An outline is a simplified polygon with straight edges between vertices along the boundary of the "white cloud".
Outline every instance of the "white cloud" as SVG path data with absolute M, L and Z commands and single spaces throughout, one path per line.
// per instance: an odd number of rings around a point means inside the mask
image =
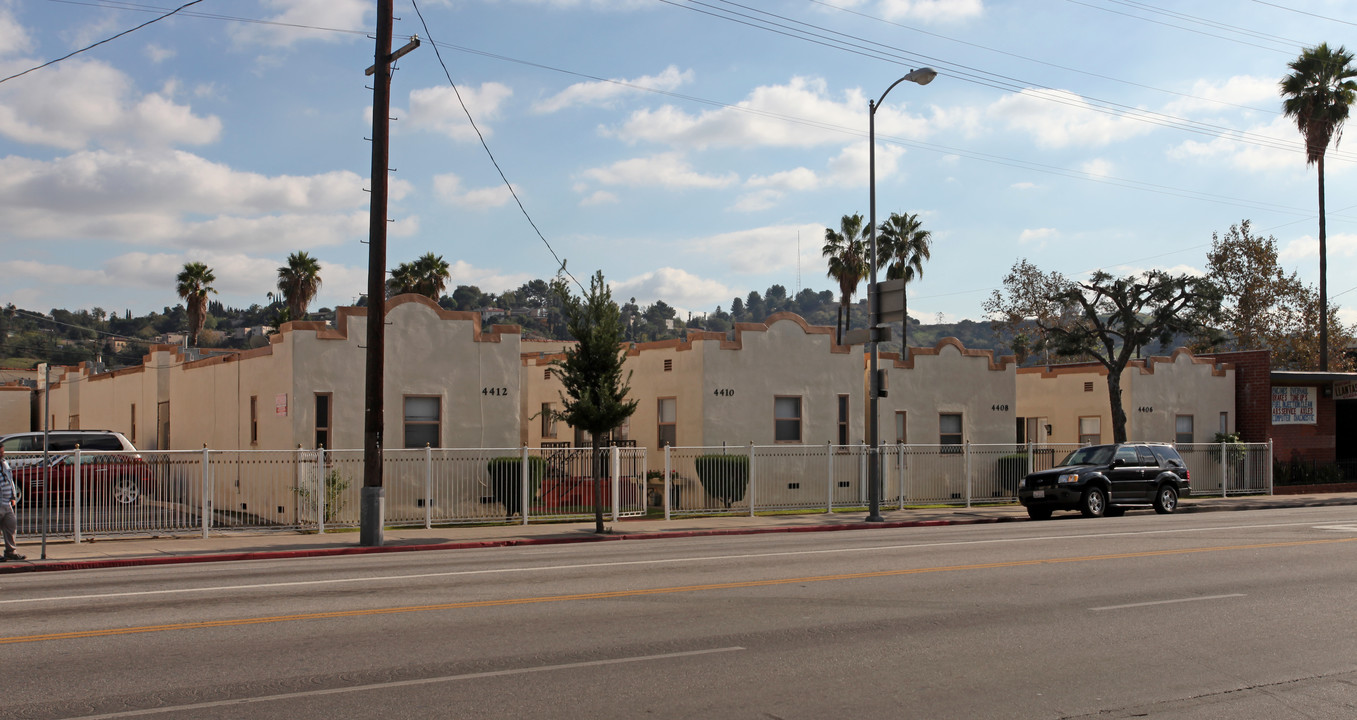
M 640 305 L 652 304 L 655 300 L 663 300 L 668 304 L 677 308 L 692 308 L 713 307 L 728 300 L 738 294 L 735 290 L 717 281 L 703 278 L 681 269 L 665 267 L 615 283 L 610 283 L 614 297 L 619 298 L 635 297 Z
M 1284 265 L 1296 265 L 1306 262 L 1317 261 L 1319 254 L 1318 238 L 1307 234 L 1287 242 L 1279 247 L 1278 258 Z M 1357 256 L 1357 234 L 1350 233 L 1326 234 L 1326 248 L 1331 274 L 1333 270 L 1332 263 L 1335 257 L 1347 258 Z
M 805 265 L 808 258 L 819 264 L 819 250 L 824 240 L 825 226 L 817 224 L 760 227 L 689 240 L 683 244 L 691 252 L 709 257 L 721 257 L 731 271 L 742 274 L 764 274 L 797 267 L 798 262 L 798 235 L 801 248 L 801 263 Z
M 1279 116 L 1267 125 L 1248 129 L 1248 133 L 1275 139 L 1290 150 L 1263 146 L 1253 143 L 1243 143 L 1224 137 L 1217 137 L 1205 142 L 1192 140 L 1186 141 L 1168 151 L 1168 157 L 1180 160 L 1192 160 L 1204 163 L 1217 163 L 1222 160 L 1235 169 L 1257 172 L 1290 167 L 1302 172 L 1305 168 L 1304 143 L 1293 122 L 1283 116 Z
M 1277 78 L 1252 76 L 1233 76 L 1221 84 L 1199 79 L 1187 93 L 1190 97 L 1182 98 L 1167 105 L 1163 111 L 1167 114 L 1178 116 L 1208 113 L 1236 112 L 1241 109 L 1231 106 L 1261 105 L 1269 109 L 1276 104 L 1278 96 Z
M 1051 228 L 1038 228 L 1034 229 L 1025 229 L 1020 233 L 1018 241 L 1019 245 L 1034 245 L 1037 250 L 1046 248 L 1049 242 L 1053 239 L 1058 238 L 1060 234 L 1058 230 Z
M 264 19 L 275 24 L 242 23 L 231 25 L 230 34 L 237 42 L 289 47 L 300 40 L 318 40 L 324 42 L 349 42 L 363 39 L 362 35 L 330 32 L 331 29 L 346 30 L 371 31 L 373 24 L 366 18 L 374 9 L 374 4 L 365 0 L 260 0 L 260 4 L 272 13 Z M 309 27 L 325 28 L 318 31 Z
M 1153 128 L 1152 124 L 1113 114 L 1096 111 L 1078 95 L 1067 91 L 1034 89 L 1029 88 L 1018 93 L 1005 96 L 986 109 L 989 116 L 1006 124 L 1012 129 L 1030 134 L 1042 148 L 1059 148 L 1074 146 L 1099 147 L 1148 133 Z
M 30 52 L 34 46 L 33 42 L 26 29 L 14 18 L 8 3 L 0 4 L 0 57 Z
M 468 190 L 463 188 L 459 176 L 449 173 L 434 176 L 435 193 L 441 200 L 458 206 L 476 209 L 485 209 L 503 206 L 513 198 L 509 188 L 501 184 L 488 187 Z M 515 187 L 515 192 L 520 189 Z
M 741 212 L 754 212 L 769 209 L 776 206 L 786 194 L 781 191 L 773 189 L 762 189 L 741 196 L 730 209 Z
M 829 173 L 828 182 L 838 187 L 865 187 L 869 185 L 870 177 L 870 162 L 866 143 L 855 143 L 844 148 L 839 155 L 829 161 Z M 905 154 L 905 148 L 893 145 L 878 145 L 876 152 L 876 179 L 878 184 L 896 174 L 900 158 Z
M 680 72 L 676 66 L 670 65 L 661 74 L 654 76 L 644 76 L 633 79 L 618 79 L 610 81 L 599 81 L 579 83 L 572 85 L 556 95 L 533 105 L 533 111 L 540 113 L 552 113 L 570 107 L 581 105 L 608 105 L 614 100 L 623 96 L 640 92 L 644 89 L 672 90 L 692 81 L 695 74 L 690 70 Z
M 310 176 L 268 176 L 237 171 L 183 151 L 135 152 L 86 151 L 48 162 L 12 156 L 0 159 L 0 211 L 10 235 L 24 238 L 95 239 L 137 244 L 188 247 L 228 246 L 245 250 L 269 250 L 282 241 L 301 248 L 323 246 L 366 235 L 368 195 L 362 191 L 366 180 L 351 172 L 339 171 Z M 417 219 L 406 218 L 392 226 L 390 232 L 399 235 L 417 227 Z M 391 185 L 392 198 L 400 199 L 411 191 L 410 183 L 398 180 Z
M 184 144 L 198 145 L 216 142 L 223 124 L 217 117 L 196 117 L 189 106 L 177 104 L 160 93 L 137 95 L 127 75 L 100 61 L 72 60 L 5 84 L 0 95 L 0 134 L 24 143 L 38 144 L 73 150 L 95 144 L 107 147 L 122 147 L 135 144 L 162 147 Z M 28 61 L 12 61 L 0 64 L 0 75 L 24 69 Z
M 1110 177 L 1113 171 L 1113 167 L 1111 162 L 1105 159 L 1100 158 L 1096 158 L 1085 162 L 1080 166 L 1080 170 L 1086 174 L 1098 178 L 1103 178 Z
M 1023 191 L 1037 189 L 1039 186 L 1034 183 L 1023 181 L 1025 182 L 1020 182 L 1009 185 L 1013 189 Z
M 166 48 L 155 43 L 151 43 L 146 46 L 144 50 L 148 58 L 154 63 L 158 64 L 176 56 L 176 51 L 170 48 Z
M 752 176 L 746 180 L 746 186 L 753 188 L 769 188 L 777 190 L 798 191 L 808 191 L 816 189 L 820 182 L 815 173 L 805 167 L 799 167 L 792 170 L 780 172 L 767 176 Z
M 451 277 L 449 284 L 450 288 L 460 285 L 476 286 L 484 292 L 491 293 L 499 293 L 509 290 L 516 289 L 526 282 L 540 277 L 532 273 L 505 273 L 495 270 L 480 268 L 460 260 L 451 263 L 450 269 Z
M 579 204 L 582 207 L 589 207 L 617 203 L 621 201 L 616 194 L 606 191 L 600 190 L 592 193 L 581 200 Z
M 635 112 L 619 127 L 607 132 L 628 142 L 660 142 L 683 147 L 810 147 L 844 142 L 845 136 L 861 133 L 867 129 L 866 98 L 859 89 L 844 92 L 839 100 L 830 98 L 824 79 L 795 77 L 787 85 L 758 87 L 734 108 L 723 108 L 692 115 L 670 105 Z M 878 134 L 915 139 L 925 137 L 931 129 L 925 117 L 908 115 L 892 104 L 879 109 L 876 118 Z M 782 118 L 796 118 L 796 123 Z
M 636 158 L 617 162 L 607 167 L 590 169 L 583 172 L 582 176 L 605 185 L 654 186 L 673 188 L 691 188 L 714 189 L 727 187 L 737 182 L 738 178 L 733 172 L 720 175 L 704 175 L 693 170 L 689 163 L 678 153 L 665 153 L 647 158 Z
M 955 22 L 976 18 L 983 14 L 983 5 L 981 0 L 882 0 L 877 11 L 887 20 L 918 20 L 926 22 Z
M 455 92 L 451 87 L 441 86 L 416 90 L 410 93 L 408 121 L 411 127 L 440 133 L 459 141 L 475 141 L 478 135 L 466 117 L 469 111 L 482 135 L 489 137 L 493 134 L 489 123 L 499 117 L 501 106 L 514 92 L 501 83 L 487 82 L 478 88 L 464 87 Z M 466 106 L 465 111 L 458 99 L 458 91 Z M 371 110 L 369 106 L 368 113 L 370 119 Z

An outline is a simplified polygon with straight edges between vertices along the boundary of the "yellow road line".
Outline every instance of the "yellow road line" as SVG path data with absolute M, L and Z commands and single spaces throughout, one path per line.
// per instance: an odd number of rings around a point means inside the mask
M 9 637 L 0 638 L 0 645 L 100 637 L 180 630 L 187 630 L 405 613 L 633 597 L 678 593 L 749 588 L 806 583 L 863 579 L 958 571 L 996 569 L 1052 564 L 1159 557 L 1215 552 L 1270 549 L 1355 542 L 1357 538 L 1328 539 L 1137 552 L 904 569 L 668 587 L 560 595 L 351 610 L 193 622 Z

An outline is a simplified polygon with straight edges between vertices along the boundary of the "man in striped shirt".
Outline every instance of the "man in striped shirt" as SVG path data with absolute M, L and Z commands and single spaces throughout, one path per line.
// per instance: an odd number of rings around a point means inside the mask
M 10 466 L 4 458 L 4 448 L 0 445 L 0 531 L 3 535 L 4 548 L 3 559 L 7 561 L 25 560 L 25 556 L 18 553 L 16 548 L 15 539 L 17 528 L 17 518 L 15 508 L 17 501 L 17 489 Z

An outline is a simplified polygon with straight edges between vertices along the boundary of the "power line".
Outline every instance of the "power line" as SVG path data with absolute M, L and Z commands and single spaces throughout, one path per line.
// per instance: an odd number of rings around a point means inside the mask
M 438 49 L 438 44 L 432 37 L 431 32 L 415 0 L 411 0 L 425 33 L 434 49 L 437 59 L 467 118 L 489 158 L 499 174 L 505 186 L 513 197 L 523 215 L 556 261 L 559 272 L 563 273 L 576 283 L 583 294 L 588 292 L 576 277 L 566 269 L 566 262 L 559 256 L 533 220 L 494 156 L 464 101 Z
M 0 84 L 65 60 L 69 58 L 136 31 L 174 15 L 186 8 L 204 1 L 202 0 L 192 0 L 175 9 L 156 18 L 72 52 L 66 55 L 28 69 L 0 80 Z
M 1251 0 L 1255 3 L 1299 14 L 1310 16 L 1332 22 L 1342 23 L 1343 24 L 1357 26 L 1357 23 L 1317 14 L 1278 4 L 1261 0 Z

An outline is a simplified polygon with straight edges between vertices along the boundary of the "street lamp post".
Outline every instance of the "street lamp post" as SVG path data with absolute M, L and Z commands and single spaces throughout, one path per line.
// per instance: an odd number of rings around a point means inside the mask
M 877 236 L 875 170 L 875 144 L 874 121 L 875 113 L 891 90 L 902 82 L 909 81 L 925 86 L 937 76 L 936 70 L 925 67 L 913 70 L 890 85 L 878 100 L 874 102 L 869 99 L 869 138 L 870 244 L 868 300 L 869 312 L 869 337 L 866 349 L 869 356 L 869 416 L 868 420 L 869 458 L 868 476 L 869 490 L 869 513 L 866 522 L 881 522 L 885 519 L 880 514 L 881 503 L 878 404 L 880 393 L 880 379 L 878 373 L 878 353 L 877 349 L 880 319 L 880 307 L 877 283 Z

